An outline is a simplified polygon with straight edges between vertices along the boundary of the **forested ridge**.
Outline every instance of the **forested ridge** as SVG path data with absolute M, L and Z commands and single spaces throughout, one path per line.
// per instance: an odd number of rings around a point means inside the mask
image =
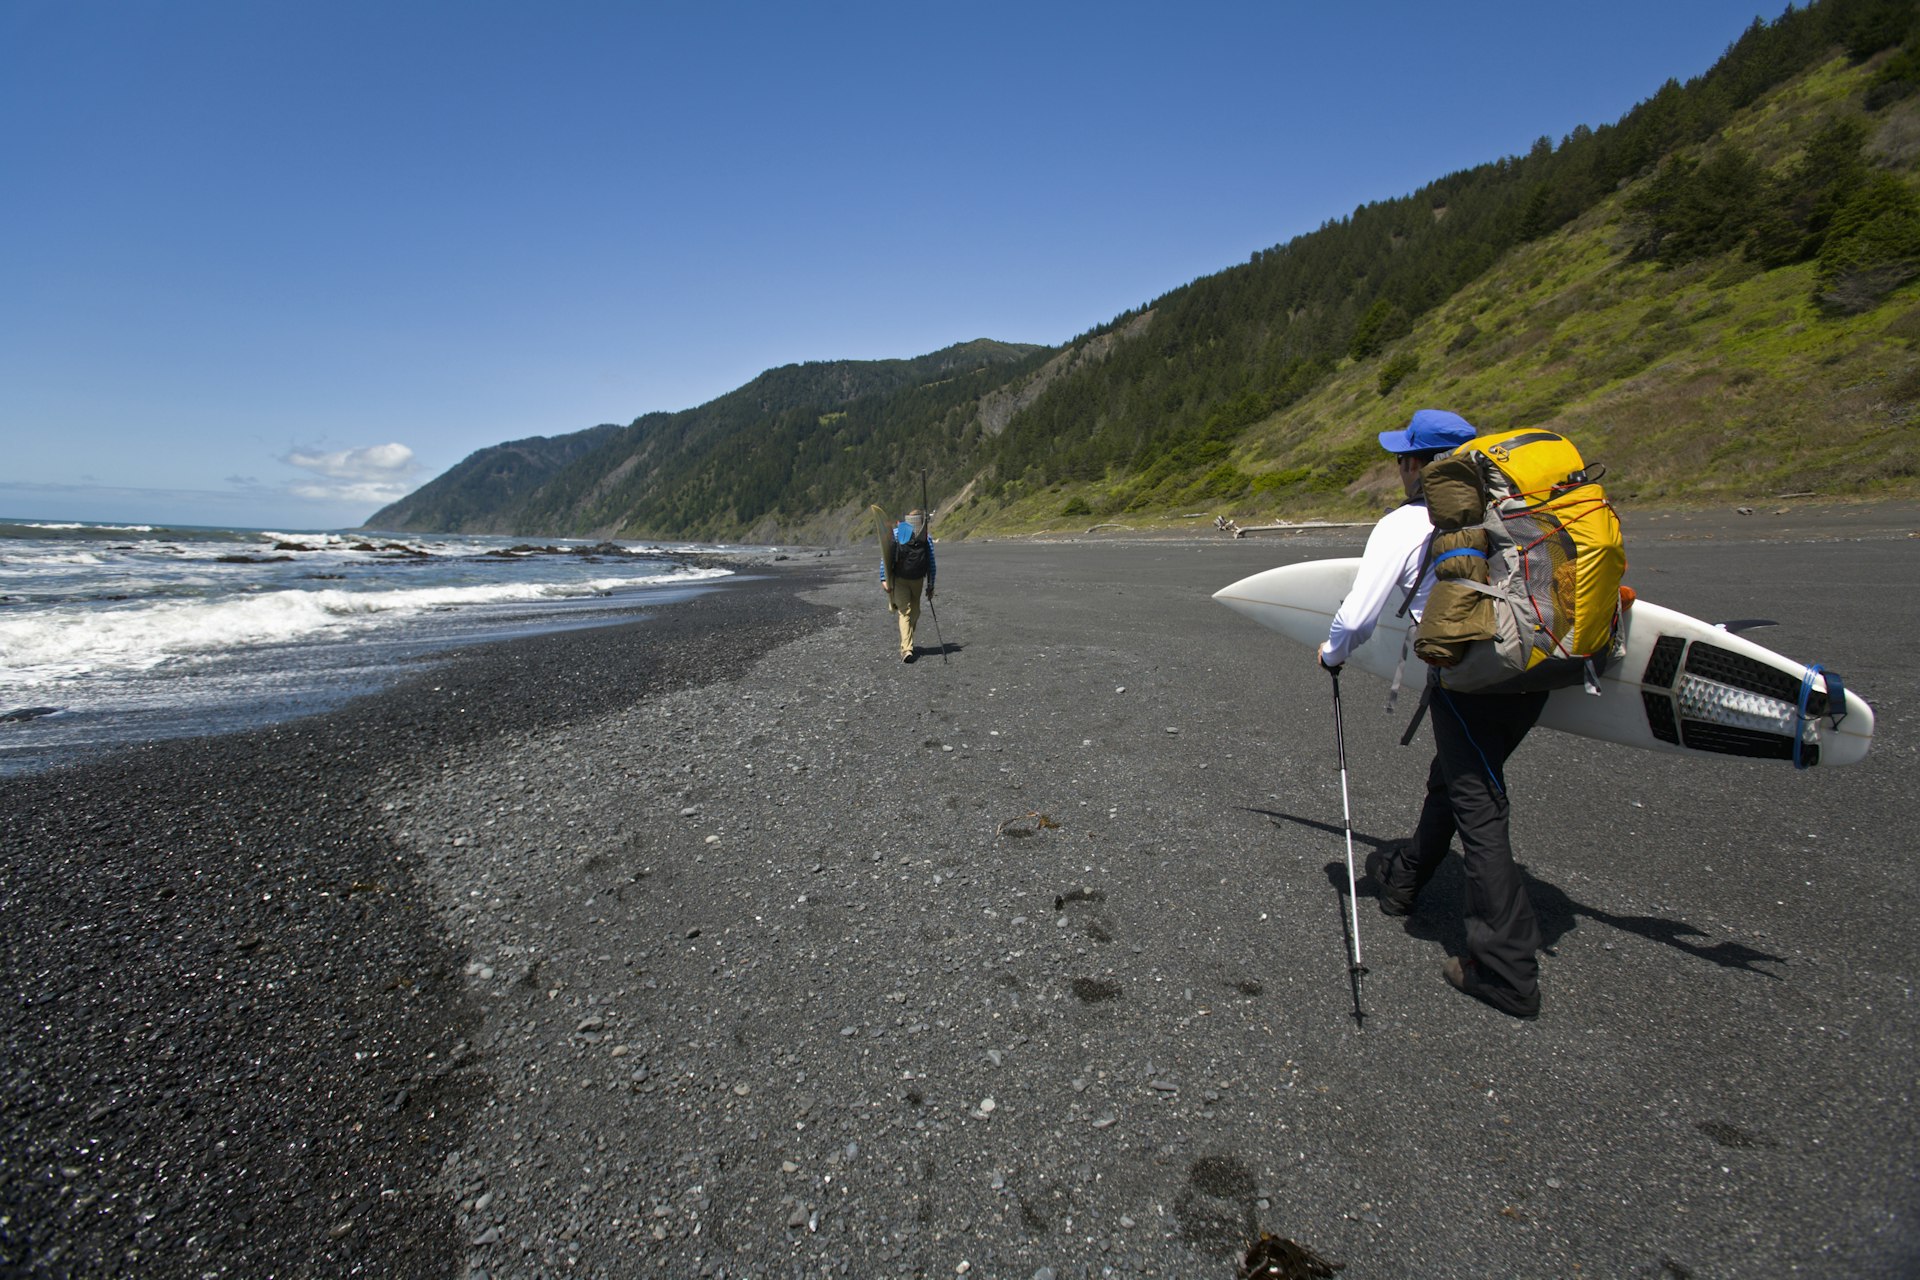
M 1713 496 L 1711 475 L 1694 490 L 1675 464 L 1713 450 L 1674 449 L 1675 432 L 1719 433 L 1742 402 L 1791 448 L 1789 424 L 1816 411 L 1768 398 L 1765 379 L 1781 374 L 1784 394 L 1828 398 L 1822 410 L 1862 414 L 1846 484 L 1897 488 L 1915 483 L 1911 404 L 1920 397 L 1920 315 L 1908 286 L 1920 273 L 1920 8 L 1898 0 L 1825 0 L 1748 27 L 1703 76 L 1664 85 L 1624 117 L 1437 180 L 1405 197 L 1373 203 L 1099 326 L 1057 351 L 980 341 L 914 360 L 789 365 L 703 407 L 606 430 L 551 474 L 533 476 L 487 506 L 485 449 L 368 524 L 557 533 L 832 539 L 853 533 L 867 501 L 899 498 L 925 468 L 949 530 L 1033 527 L 1083 517 L 1147 521 L 1198 505 L 1225 512 L 1353 510 L 1368 504 L 1373 432 L 1422 403 L 1448 403 L 1486 426 L 1579 423 L 1645 479 L 1640 492 L 1673 500 Z M 1820 380 L 1876 361 L 1885 368 L 1895 433 L 1884 439 L 1886 404 L 1850 401 Z M 436 485 L 471 495 L 460 525 L 417 523 L 419 513 L 452 511 Z
M 1051 349 L 982 339 L 909 360 L 809 362 L 772 369 L 733 392 L 692 410 L 646 414 L 626 427 L 606 426 L 547 442 L 565 462 L 536 473 L 522 461 L 531 441 L 481 449 L 441 477 L 368 519 L 370 529 L 696 537 L 738 536 L 753 529 L 769 539 L 806 523 L 815 513 L 867 501 L 877 486 L 903 487 L 924 467 L 954 462 L 982 437 L 976 408 L 982 397 L 1039 366 Z
M 509 442 L 476 452 L 432 482 L 374 517 L 382 528 L 470 531 L 486 528 L 499 512 L 512 508 L 569 464 L 598 450 L 612 436 L 622 430 L 616 423 L 556 437 L 535 437 Z

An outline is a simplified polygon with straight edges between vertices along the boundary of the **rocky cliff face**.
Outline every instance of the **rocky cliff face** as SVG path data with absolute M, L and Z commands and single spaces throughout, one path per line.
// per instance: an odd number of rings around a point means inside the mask
M 984 432 L 991 437 L 1000 435 L 1014 416 L 1029 407 L 1057 381 L 1085 366 L 1105 360 L 1117 345 L 1145 334 L 1151 326 L 1154 312 L 1149 308 L 1116 328 L 1063 351 L 1029 379 L 1009 384 L 981 399 L 978 420 Z

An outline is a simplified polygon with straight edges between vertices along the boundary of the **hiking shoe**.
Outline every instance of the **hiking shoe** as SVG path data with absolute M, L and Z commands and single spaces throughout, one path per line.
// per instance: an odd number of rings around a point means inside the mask
M 1529 1000 L 1523 999 L 1509 988 L 1482 979 L 1471 961 L 1464 962 L 1457 957 L 1448 957 L 1442 967 L 1443 978 L 1455 989 L 1515 1018 L 1529 1020 L 1537 1019 L 1540 1009 L 1540 999 L 1537 993 Z
M 1392 852 L 1397 852 L 1401 845 L 1396 844 L 1383 848 L 1377 848 L 1368 855 L 1365 864 L 1365 873 L 1375 886 L 1378 906 L 1382 913 L 1391 917 L 1405 917 L 1411 914 L 1414 905 L 1412 896 L 1395 894 L 1391 889 L 1388 869 Z

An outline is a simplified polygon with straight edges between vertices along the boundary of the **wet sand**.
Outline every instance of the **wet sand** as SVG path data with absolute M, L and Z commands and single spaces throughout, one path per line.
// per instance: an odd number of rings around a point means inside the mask
M 1912 833 L 1916 678 L 1900 643 L 1920 614 L 1911 512 L 1879 510 L 1803 535 L 1772 514 L 1628 518 L 1631 581 L 1644 597 L 1706 617 L 1774 617 L 1763 644 L 1840 670 L 1880 716 L 1875 754 L 1847 770 L 1677 759 L 1538 732 L 1509 765 L 1517 844 L 1547 936 L 1541 1020 L 1518 1024 L 1447 989 L 1438 965 L 1463 946 L 1457 862 L 1404 922 L 1361 902 L 1361 1021 L 1345 964 L 1343 836 L 1327 683 L 1307 653 L 1211 604 L 1213 589 L 1273 563 L 1356 552 L 1364 530 L 1249 538 L 1104 536 L 942 544 L 938 652 L 901 665 L 865 548 L 780 567 L 649 647 L 642 627 L 543 639 L 471 654 L 459 669 L 270 734 L 160 746 L 69 773 L 0 785 L 8 985 L 4 1261 L 31 1274 L 784 1275 L 1227 1276 L 1255 1230 L 1292 1238 L 1357 1275 L 1908 1275 L 1918 1266 Z M 1344 683 L 1356 853 L 1406 833 L 1428 756 L 1364 676 Z

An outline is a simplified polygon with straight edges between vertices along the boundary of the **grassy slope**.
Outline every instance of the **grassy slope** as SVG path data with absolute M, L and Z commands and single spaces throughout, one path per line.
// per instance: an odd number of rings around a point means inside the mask
M 969 503 L 945 521 L 949 533 L 1082 529 L 1109 520 L 1137 528 L 1195 524 L 1190 513 L 1229 514 L 1245 523 L 1282 519 L 1372 517 L 1393 485 L 1372 438 L 1423 406 L 1453 408 L 1486 430 L 1536 424 L 1563 431 L 1609 469 L 1608 486 L 1619 500 L 1686 505 L 1763 499 L 1776 493 L 1815 491 L 1828 497 L 1920 495 L 1920 287 L 1909 285 L 1863 316 L 1829 319 L 1812 303 L 1812 264 L 1761 273 L 1736 254 L 1672 271 L 1626 260 L 1630 234 L 1618 195 L 1560 231 L 1513 252 L 1376 359 L 1348 364 L 1313 396 L 1247 429 L 1233 460 L 1239 470 L 1274 485 L 1264 493 L 1212 498 L 1198 476 L 1184 493 L 1151 509 L 1114 510 L 1113 485 L 1059 486 L 992 510 Z M 1771 167 L 1783 163 L 1838 109 L 1857 101 L 1865 72 L 1838 59 L 1769 96 L 1727 132 Z M 1384 396 L 1378 391 L 1382 366 L 1409 351 L 1420 366 Z M 1912 131 L 1920 105 L 1909 99 L 1887 127 Z M 1910 159 L 1901 174 L 1920 185 Z M 1302 478 L 1274 486 L 1288 472 Z

